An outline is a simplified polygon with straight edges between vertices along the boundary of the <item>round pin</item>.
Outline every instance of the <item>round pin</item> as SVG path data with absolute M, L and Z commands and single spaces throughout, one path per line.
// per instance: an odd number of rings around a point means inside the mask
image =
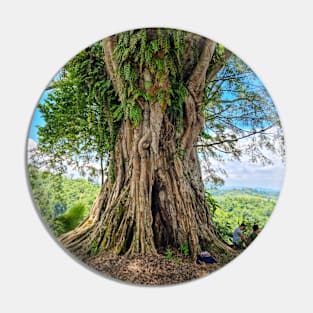
M 28 137 L 28 151 L 27 162 L 28 176 L 34 202 L 43 222 L 62 247 L 89 268 L 111 278 L 130 283 L 148 285 L 167 285 L 181 283 L 205 276 L 224 266 L 257 241 L 278 200 L 284 172 L 284 136 L 278 113 L 267 90 L 253 70 L 229 49 L 218 42 L 187 31 L 163 28 L 144 28 L 119 33 L 98 41 L 77 54 L 57 72 L 41 95 L 33 116 Z

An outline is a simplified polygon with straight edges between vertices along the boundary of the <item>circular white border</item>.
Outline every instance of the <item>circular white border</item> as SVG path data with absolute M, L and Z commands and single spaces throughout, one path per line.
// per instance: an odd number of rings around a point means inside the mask
M 126 2 L 114 1 L 108 4 L 103 1 L 61 1 L 45 2 L 32 0 L 28 1 L 12 1 L 1 5 L 1 30 L 2 35 L 1 62 L 2 109 L 1 120 L 2 151 L 1 156 L 2 179 L 1 220 L 1 287 L 2 299 L 0 306 L 3 312 L 39 312 L 111 310 L 133 312 L 157 312 L 173 310 L 180 312 L 203 311 L 230 312 L 259 312 L 284 310 L 284 312 L 308 312 L 312 305 L 307 284 L 312 278 L 312 258 L 308 253 L 312 247 L 310 229 L 312 214 L 310 196 L 311 172 L 310 124 L 312 109 L 311 101 L 312 45 L 310 30 L 312 26 L 309 1 L 286 2 L 256 1 L 168 1 L 160 0 L 155 2 L 139 1 Z M 139 287 L 108 280 L 86 269 L 67 255 L 51 238 L 39 219 L 33 207 L 26 180 L 24 157 L 27 132 L 33 111 L 41 93 L 56 71 L 74 55 L 93 42 L 109 35 L 128 29 L 153 26 L 172 27 L 194 32 L 223 43 L 252 67 L 269 91 L 279 112 L 284 127 L 287 144 L 287 168 L 280 200 L 268 224 L 255 244 L 239 257 L 220 270 L 200 280 L 171 287 Z

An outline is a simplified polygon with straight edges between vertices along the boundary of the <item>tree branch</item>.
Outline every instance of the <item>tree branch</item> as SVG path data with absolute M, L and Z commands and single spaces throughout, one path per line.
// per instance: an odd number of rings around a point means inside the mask
M 238 79 L 247 77 L 247 75 L 252 74 L 253 74 L 252 72 L 248 71 L 247 72 L 243 72 L 239 74 L 241 75 L 235 75 L 225 76 L 218 78 L 210 80 L 210 82 L 226 81 L 229 80 L 236 80 Z
M 232 52 L 227 49 L 225 49 L 225 51 L 224 55 L 225 61 L 220 61 L 215 63 L 212 67 L 207 76 L 206 81 L 207 83 L 211 81 L 216 75 L 220 70 L 221 68 L 225 66 L 225 62 L 227 60 L 232 56 Z
M 253 131 L 253 132 L 248 134 L 241 137 L 239 137 L 232 139 L 227 139 L 220 141 L 207 144 L 198 144 L 194 146 L 196 147 L 209 147 L 222 144 L 225 143 L 237 142 L 238 141 L 255 135 L 261 133 L 263 133 L 268 130 L 272 128 L 275 124 L 273 124 L 268 127 L 262 129 L 258 131 Z
M 189 91 L 193 98 L 197 100 L 197 103 L 201 101 L 202 97 L 202 93 L 204 89 L 206 73 L 213 55 L 215 48 L 216 44 L 215 42 L 208 39 L 206 39 L 204 46 L 201 53 L 199 61 L 193 71 L 189 78 L 187 83 L 187 87 Z
M 230 154 L 234 152 L 232 151 L 226 151 L 216 147 L 217 146 L 212 146 L 212 148 L 216 149 L 218 151 L 226 154 Z
M 55 81 L 52 81 L 52 82 L 48 84 L 44 90 L 44 91 L 48 91 L 53 89 L 57 87 L 57 83 L 56 85 Z
M 106 67 L 108 73 L 112 81 L 114 88 L 119 96 L 120 101 L 121 100 L 123 87 L 120 80 L 117 76 L 117 65 L 114 59 L 113 53 L 115 44 L 114 41 L 114 36 L 112 36 L 104 39 L 103 38 L 102 45 L 103 43 L 104 60 Z
M 219 99 L 221 100 L 214 100 L 215 102 L 222 103 L 234 103 L 238 101 L 254 101 L 252 100 L 247 97 L 241 97 L 239 98 L 228 100 Z

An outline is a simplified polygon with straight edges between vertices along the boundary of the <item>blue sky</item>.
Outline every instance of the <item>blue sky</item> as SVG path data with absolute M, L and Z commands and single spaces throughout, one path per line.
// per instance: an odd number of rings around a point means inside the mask
M 35 112 L 34 110 L 34 115 L 33 115 L 30 129 L 29 134 L 29 138 L 33 139 L 36 142 L 38 142 L 37 132 L 38 130 L 38 126 L 44 126 L 44 121 L 42 118 L 40 113 L 38 109 L 36 108 Z
M 38 127 L 43 126 L 44 126 L 45 122 L 39 110 L 36 105 L 36 108 L 33 115 L 29 132 L 29 138 L 33 139 L 36 143 L 38 142 L 38 138 L 37 134 L 38 130 Z M 40 103 L 45 99 L 47 98 L 48 93 L 49 92 L 45 91 L 40 98 L 38 102 L 39 103 Z

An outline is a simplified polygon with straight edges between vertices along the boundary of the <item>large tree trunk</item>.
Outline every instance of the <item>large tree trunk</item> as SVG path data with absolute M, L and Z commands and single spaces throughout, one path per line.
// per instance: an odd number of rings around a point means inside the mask
M 111 155 L 110 162 L 112 177 L 105 182 L 89 215 L 78 228 L 61 236 L 60 240 L 63 245 L 77 256 L 84 258 L 93 251 L 106 250 L 118 254 L 156 254 L 169 246 L 178 248 L 186 242 L 193 257 L 202 249 L 208 249 L 209 244 L 224 250 L 230 249 L 219 240 L 214 228 L 205 195 L 198 156 L 195 146 L 198 136 L 203 127 L 204 121 L 201 109 L 201 104 L 206 77 L 215 46 L 215 42 L 201 39 L 201 53 L 196 65 L 188 68 L 186 56 L 185 82 L 188 92 L 184 102 L 184 111 L 182 132 L 178 135 L 163 104 L 156 101 L 149 103 L 140 98 L 139 104 L 142 110 L 142 118 L 138 126 L 134 128 L 129 120 L 123 120 L 117 136 L 115 148 Z M 117 93 L 121 93 L 123 85 L 115 74 L 116 65 L 113 54 L 114 38 L 112 37 L 104 41 L 105 62 Z M 155 76 L 147 68 L 143 68 L 140 78 L 141 88 L 145 88 L 145 81 L 157 82 Z

